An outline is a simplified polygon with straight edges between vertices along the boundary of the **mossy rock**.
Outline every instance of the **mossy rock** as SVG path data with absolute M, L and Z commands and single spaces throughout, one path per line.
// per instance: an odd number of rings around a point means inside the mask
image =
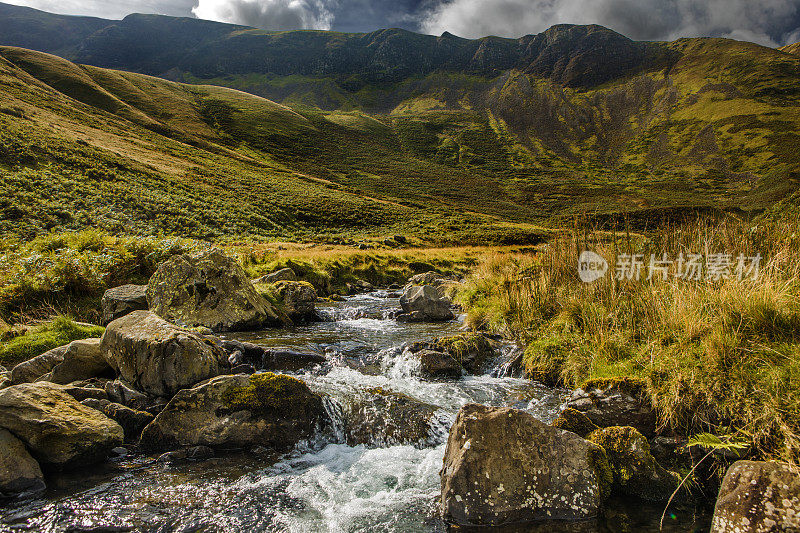
M 648 440 L 633 427 L 615 426 L 596 430 L 587 436 L 589 441 L 596 443 L 604 449 L 613 474 L 613 488 L 620 493 L 653 501 L 667 501 L 680 484 L 680 478 L 676 473 L 668 471 L 658 464 L 651 453 Z
M 432 349 L 436 351 L 444 352 L 450 355 L 457 361 L 469 372 L 475 374 L 481 372 L 487 361 L 495 356 L 495 352 L 488 340 L 482 335 L 478 333 L 463 333 L 457 335 L 436 339 L 432 344 Z
M 207 446 L 217 449 L 245 449 L 254 446 L 266 446 L 278 450 L 284 450 L 313 435 L 324 414 L 321 397 L 311 391 L 303 381 L 289 376 L 267 372 L 248 376 L 241 374 L 216 377 L 191 389 L 185 389 L 176 394 L 154 421 L 145 428 L 141 441 L 144 448 L 150 451 L 174 449 L 189 446 Z
M 572 432 L 584 438 L 591 433 L 600 428 L 595 424 L 583 413 L 575 409 L 566 408 L 552 424 L 554 427 Z

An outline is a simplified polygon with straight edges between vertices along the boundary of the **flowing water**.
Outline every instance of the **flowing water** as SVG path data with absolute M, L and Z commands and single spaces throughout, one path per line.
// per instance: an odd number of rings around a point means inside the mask
M 400 324 L 389 317 L 399 304 L 381 290 L 320 308 L 327 321 L 294 328 L 237 334 L 235 338 L 269 346 L 323 354 L 329 361 L 322 367 L 294 374 L 326 397 L 326 407 L 332 422 L 322 429 L 317 438 L 280 457 L 264 449 L 231 454 L 198 463 L 167 465 L 154 462 L 152 457 L 127 456 L 91 470 L 50 476 L 45 498 L 0 507 L 0 531 L 139 531 L 168 532 L 267 531 L 300 533 L 389 532 L 405 533 L 447 531 L 438 517 L 439 478 L 447 432 L 460 406 L 470 402 L 524 409 L 546 422 L 555 418 L 565 393 L 520 378 L 502 377 L 503 357 L 495 363 L 495 372 L 448 381 L 428 381 L 420 378 L 415 360 L 403 349 L 403 345 L 459 332 L 459 321 L 440 324 Z M 604 531 L 657 531 L 662 508 L 640 502 L 618 502 L 605 523 L 591 526 Z M 397 411 L 374 409 L 376 398 L 396 397 L 396 392 L 415 401 L 427 415 L 415 430 L 424 434 L 405 435 L 405 417 L 399 428 L 390 424 Z M 708 517 L 695 517 L 691 509 L 668 515 L 665 531 L 700 531 Z M 356 411 L 362 414 L 360 444 L 351 443 L 344 428 L 349 413 Z M 548 523 L 545 527 L 549 533 L 573 529 Z M 532 531 L 540 529 L 527 527 L 513 531 Z

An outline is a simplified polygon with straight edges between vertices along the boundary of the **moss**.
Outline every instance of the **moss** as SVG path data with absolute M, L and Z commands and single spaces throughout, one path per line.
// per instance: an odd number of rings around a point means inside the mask
M 466 369 L 473 372 L 477 371 L 483 366 L 487 359 L 493 355 L 493 350 L 487 339 L 482 335 L 478 333 L 465 333 L 457 335 L 436 339 L 433 343 L 433 350 L 444 352 L 455 358 Z
M 224 393 L 222 400 L 224 408 L 232 412 L 247 410 L 256 413 L 295 416 L 299 413 L 310 415 L 318 413 L 321 406 L 320 398 L 312 392 L 304 382 L 289 376 L 267 372 L 250 376 L 248 385 L 241 387 L 231 388 Z
M 552 424 L 554 427 L 572 432 L 584 438 L 591 433 L 600 428 L 595 424 L 582 412 L 571 408 L 566 408 Z
M 601 500 L 605 500 L 611 494 L 614 481 L 614 473 L 604 449 L 602 447 L 590 449 L 587 458 L 590 465 L 593 469 L 597 478 L 599 487 Z
M 102 336 L 104 327 L 81 325 L 64 316 L 59 316 L 51 322 L 40 325 L 30 330 L 25 334 L 0 344 L 0 365 L 11 366 L 39 355 L 49 350 L 69 343 L 75 340 Z
M 668 471 L 659 465 L 651 454 L 649 443 L 645 437 L 634 428 L 626 426 L 614 426 L 596 430 L 588 435 L 587 439 L 602 447 L 605 451 L 613 474 L 614 487 L 620 492 L 650 500 L 662 500 L 668 498 L 681 482 L 677 474 Z

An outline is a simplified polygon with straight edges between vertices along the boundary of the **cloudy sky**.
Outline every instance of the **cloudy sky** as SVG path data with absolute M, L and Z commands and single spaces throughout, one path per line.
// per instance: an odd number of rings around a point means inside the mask
M 345 31 L 369 31 L 380 28 L 397 27 L 434 34 L 446 31 L 465 37 L 492 35 L 513 37 L 540 32 L 557 23 L 600 24 L 639 40 L 666 40 L 680 37 L 722 36 L 774 46 L 800 41 L 800 0 L 0 0 L 58 13 L 88 15 L 117 19 L 134 12 L 196 17 L 272 29 L 312 28 Z

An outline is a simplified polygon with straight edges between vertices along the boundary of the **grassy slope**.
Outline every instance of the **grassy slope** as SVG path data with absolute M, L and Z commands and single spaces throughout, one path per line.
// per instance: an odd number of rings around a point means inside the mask
M 408 233 L 425 241 L 452 242 L 506 241 L 553 216 L 586 212 L 615 212 L 668 207 L 767 207 L 797 191 L 799 162 L 794 147 L 800 139 L 800 111 L 797 87 L 800 58 L 748 43 L 718 39 L 686 39 L 666 44 L 679 59 L 668 71 L 647 72 L 590 90 L 573 90 L 513 70 L 493 80 L 474 75 L 440 72 L 387 85 L 367 84 L 350 93 L 331 81 L 272 76 L 271 87 L 283 84 L 283 104 L 218 86 L 178 84 L 143 75 L 79 66 L 54 56 L 13 48 L 0 48 L 4 63 L 1 96 L 3 186 L 7 190 L 0 230 L 28 235 L 55 227 L 79 228 L 92 225 L 115 231 L 178 233 L 205 239 L 248 236 L 294 239 Z M 255 90 L 253 77 L 204 80 Z M 341 110 L 325 111 L 318 108 L 326 98 Z

